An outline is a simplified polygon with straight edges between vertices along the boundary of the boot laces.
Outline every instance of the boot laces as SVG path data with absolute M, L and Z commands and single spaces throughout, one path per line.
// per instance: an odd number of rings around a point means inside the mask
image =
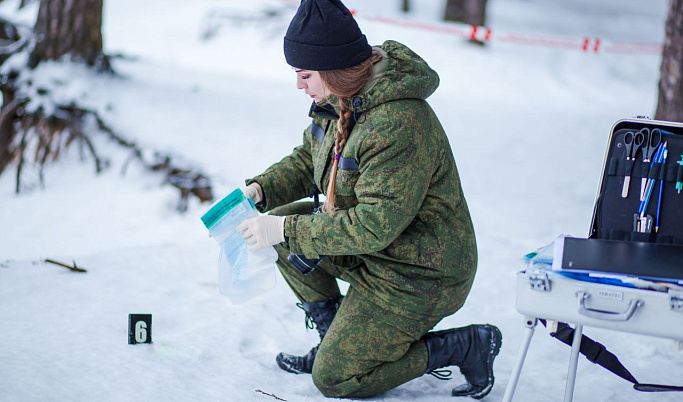
M 452 376 L 452 371 L 450 370 L 444 369 L 442 370 L 433 370 L 428 373 L 429 374 L 440 380 L 448 380 L 452 379 L 451 374 Z
M 296 306 L 303 310 L 305 314 L 304 320 L 307 330 L 310 329 L 314 329 L 316 328 L 314 320 L 304 308 L 302 303 L 296 303 Z

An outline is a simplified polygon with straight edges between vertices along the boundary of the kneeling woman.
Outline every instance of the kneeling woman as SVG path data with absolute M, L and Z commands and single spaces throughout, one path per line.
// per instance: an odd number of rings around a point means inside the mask
M 280 353 L 275 360 L 282 369 L 295 373 L 311 373 L 315 385 L 328 397 L 367 397 L 378 395 L 425 373 L 439 374 L 438 369 L 458 365 L 467 382 L 453 389 L 453 395 L 480 398 L 489 393 L 493 384 L 493 361 L 501 346 L 501 331 L 489 324 L 433 332 L 429 332 L 440 320 L 456 312 L 465 302 L 476 272 L 477 257 L 475 235 L 448 139 L 426 99 L 438 86 L 439 76 L 417 55 L 401 43 L 390 41 L 372 49 L 348 10 L 339 0 L 303 0 L 285 36 L 284 49 L 287 62 L 295 69 L 298 87 L 315 99 L 310 111 L 312 123 L 304 132 L 302 145 L 262 174 L 247 181 L 245 191 L 267 215 L 247 220 L 239 228 L 255 249 L 275 244 L 279 254 L 278 267 L 320 335 L 322 342 L 303 357 Z M 326 194 L 325 204 L 319 207 L 314 202 L 294 202 L 310 195 L 311 191 Z M 346 296 L 342 298 L 336 279 L 350 283 Z

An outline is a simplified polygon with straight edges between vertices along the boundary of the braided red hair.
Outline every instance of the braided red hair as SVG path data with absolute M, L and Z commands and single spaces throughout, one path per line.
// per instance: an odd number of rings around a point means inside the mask
M 330 178 L 326 194 L 326 200 L 323 206 L 323 212 L 331 212 L 336 210 L 334 192 L 336 184 L 336 175 L 338 168 L 339 159 L 350 134 L 349 129 L 351 125 L 353 117 L 353 111 L 350 106 L 350 99 L 361 91 L 374 74 L 374 63 L 378 62 L 382 57 L 378 50 L 373 50 L 372 56 L 357 65 L 342 69 L 319 72 L 322 81 L 339 100 L 339 116 L 335 138 L 334 150 L 335 156 L 330 174 Z

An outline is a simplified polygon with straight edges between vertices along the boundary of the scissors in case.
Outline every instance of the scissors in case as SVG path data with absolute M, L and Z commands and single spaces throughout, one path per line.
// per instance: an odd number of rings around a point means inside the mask
M 660 130 L 656 128 L 652 130 L 644 128 L 639 131 L 644 135 L 643 150 L 643 169 L 642 174 L 640 200 L 643 201 L 645 197 L 647 179 L 651 162 L 654 155 L 662 140 L 662 134 Z
M 623 142 L 626 152 L 626 174 L 623 185 L 622 192 L 622 197 L 627 198 L 630 182 L 632 169 L 639 149 L 645 140 L 645 135 L 641 132 L 636 133 L 629 131 L 624 135 Z

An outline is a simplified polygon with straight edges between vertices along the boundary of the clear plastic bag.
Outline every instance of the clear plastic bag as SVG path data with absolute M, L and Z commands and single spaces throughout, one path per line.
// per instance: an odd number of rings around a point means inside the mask
M 248 246 L 236 228 L 242 221 L 259 215 L 251 199 L 244 196 L 241 190 L 237 189 L 215 204 L 201 219 L 220 247 L 218 263 L 218 274 L 219 292 L 229 297 L 232 302 L 236 304 L 245 302 L 273 288 L 275 284 L 275 262 L 279 256 L 273 247 L 268 247 L 255 251 L 249 251 Z

